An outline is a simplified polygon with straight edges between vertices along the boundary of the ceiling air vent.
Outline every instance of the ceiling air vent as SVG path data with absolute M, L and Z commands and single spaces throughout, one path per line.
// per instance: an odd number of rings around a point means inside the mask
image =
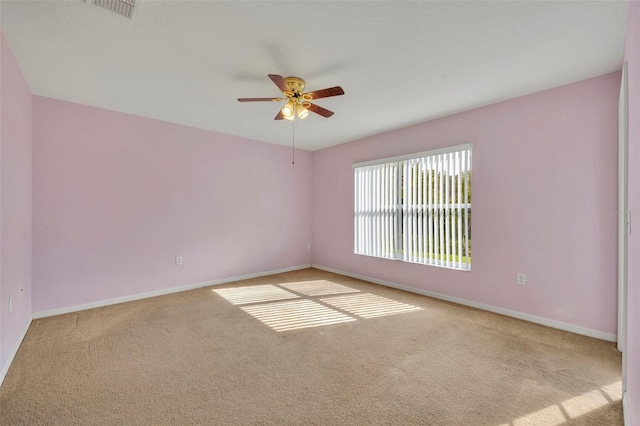
M 95 5 L 108 10 L 112 12 L 130 19 L 132 17 L 136 0 L 85 0 L 85 2 L 95 4 Z

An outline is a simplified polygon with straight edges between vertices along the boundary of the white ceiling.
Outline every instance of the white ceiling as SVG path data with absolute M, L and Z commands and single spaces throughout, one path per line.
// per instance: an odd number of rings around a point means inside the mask
M 329 120 L 315 114 L 296 125 L 296 147 L 313 150 L 621 69 L 627 6 L 627 1 L 373 1 L 282 1 L 140 1 L 132 21 L 82 1 L 2 1 L 1 25 L 34 94 L 51 97 L 284 145 L 291 145 L 291 122 L 272 120 L 278 111 L 278 103 L 237 103 L 237 97 L 275 97 L 281 93 L 267 77 L 269 73 L 305 78 L 308 91 L 341 84 L 346 95 L 318 100 L 317 104 L 336 112 Z

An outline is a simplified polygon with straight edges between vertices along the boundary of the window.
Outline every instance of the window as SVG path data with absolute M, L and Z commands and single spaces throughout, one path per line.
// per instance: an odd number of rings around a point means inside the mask
M 463 270 L 471 270 L 471 143 L 452 147 L 355 164 L 355 253 L 364 255 Z

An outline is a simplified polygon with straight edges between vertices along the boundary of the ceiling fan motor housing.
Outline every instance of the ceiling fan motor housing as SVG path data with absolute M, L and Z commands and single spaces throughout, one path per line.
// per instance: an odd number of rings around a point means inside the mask
M 287 77 L 284 79 L 285 83 L 292 93 L 296 94 L 301 94 L 303 91 L 305 86 L 305 82 L 303 79 L 296 77 Z

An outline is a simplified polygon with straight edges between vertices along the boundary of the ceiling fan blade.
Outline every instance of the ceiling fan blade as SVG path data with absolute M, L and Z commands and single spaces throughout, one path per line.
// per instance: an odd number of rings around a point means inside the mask
M 331 111 L 317 105 L 310 103 L 309 102 L 309 106 L 305 107 L 309 110 L 326 118 L 328 118 L 335 114 Z
M 282 110 L 279 110 L 278 114 L 275 116 L 274 120 L 283 120 L 284 118 L 284 114 L 283 116 Z
M 310 100 L 329 97 L 335 96 L 344 95 L 344 91 L 339 85 L 334 87 L 328 88 L 310 92 L 303 94 L 303 97 Z
M 285 82 L 285 80 L 283 76 L 270 74 L 268 76 L 274 83 L 283 93 L 285 92 L 289 92 L 290 90 L 289 88 Z
M 278 98 L 238 98 L 237 100 L 240 102 L 252 102 L 271 101 L 279 101 L 282 99 Z

